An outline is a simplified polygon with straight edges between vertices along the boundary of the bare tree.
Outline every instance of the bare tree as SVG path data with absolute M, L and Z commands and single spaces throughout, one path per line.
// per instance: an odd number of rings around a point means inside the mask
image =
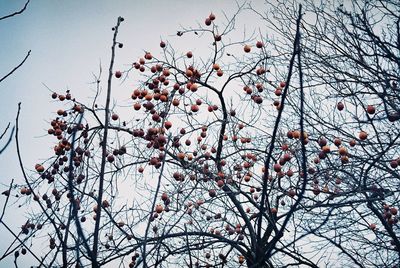
M 118 18 L 114 31 L 105 95 L 101 91 L 101 73 L 95 77 L 96 93 L 92 104 L 85 104 L 74 98 L 71 92 L 52 94 L 63 106 L 52 121 L 47 134 L 55 139 L 54 156 L 35 166 L 35 172 L 25 172 L 18 137 L 18 119 L 16 137 L 18 154 L 25 181 L 20 190 L 22 199 L 34 212 L 16 237 L 20 242 L 17 247 L 10 247 L 8 254 L 24 244 L 48 243 L 48 247 L 32 253 L 42 266 L 83 267 L 119 266 L 124 267 L 239 267 L 288 267 L 292 266 L 389 267 L 399 264 L 398 218 L 398 136 L 398 45 L 392 45 L 398 36 L 398 14 L 390 11 L 399 7 L 393 2 L 378 1 L 324 4 L 306 1 L 301 6 L 286 0 L 272 4 L 267 2 L 265 14 L 245 4 L 238 5 L 236 14 L 224 20 L 212 13 L 199 25 L 177 31 L 178 38 L 194 38 L 209 48 L 207 55 L 197 55 L 191 51 L 178 51 L 166 41 L 160 41 L 161 58 L 147 51 L 127 71 L 115 70 L 114 62 L 118 49 L 124 47 L 117 37 L 123 18 Z M 237 41 L 233 37 L 240 14 L 258 15 L 269 27 L 269 38 L 254 34 Z M 113 102 L 113 82 L 130 78 L 132 71 L 142 75 L 132 93 L 129 113 L 125 114 Z
M 400 9 L 398 1 L 340 1 L 332 3 L 325 3 L 313 1 L 304 1 L 304 14 L 302 24 L 302 61 L 307 91 L 305 117 L 307 122 L 306 127 L 317 142 L 313 143 L 315 148 L 311 150 L 315 165 L 314 186 L 316 194 L 326 192 L 338 192 L 335 196 L 319 200 L 326 205 L 326 210 L 308 215 L 314 217 L 324 215 L 329 219 L 323 228 L 313 231 L 320 221 L 313 221 L 305 228 L 326 241 L 329 247 L 334 247 L 345 257 L 342 261 L 350 266 L 369 267 L 397 267 L 400 261 L 399 246 L 398 208 L 399 204 L 399 174 L 397 168 L 399 164 L 399 89 Z M 272 27 L 281 40 L 292 37 L 291 29 L 296 17 L 287 15 L 296 13 L 295 6 L 289 1 L 280 1 L 269 10 L 277 16 L 273 20 L 265 14 L 258 12 Z M 288 50 L 284 44 L 278 44 L 280 49 Z

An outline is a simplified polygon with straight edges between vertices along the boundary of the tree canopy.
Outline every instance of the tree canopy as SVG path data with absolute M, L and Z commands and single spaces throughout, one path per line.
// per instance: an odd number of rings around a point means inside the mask
M 250 2 L 236 4 L 233 17 L 217 11 L 202 17 L 201 24 L 181 28 L 176 34 L 180 39 L 195 39 L 205 52 L 199 55 L 190 48 L 176 48 L 166 39 L 161 39 L 159 51 L 146 51 L 124 69 L 113 64 L 124 44 L 119 38 L 126 18 L 119 17 L 113 27 L 110 60 L 106 69 L 107 81 L 102 81 L 99 74 L 95 76 L 96 91 L 90 104 L 75 98 L 73 89 L 65 92 L 54 91 L 50 97 L 60 103 L 56 116 L 49 121 L 48 138 L 54 140 L 54 150 L 47 159 L 30 170 L 24 167 L 19 140 L 19 118 L 25 115 L 18 110 L 15 140 L 25 183 L 20 186 L 12 182 L 3 194 L 5 200 L 1 220 L 2 226 L 15 235 L 15 241 L 1 258 L 14 255 L 16 267 L 21 253 L 30 255 L 35 267 L 351 267 L 398 267 L 400 260 L 400 245 L 398 221 L 399 193 L 399 146 L 400 4 L 396 1 L 385 0 L 329 2 L 266 1 L 265 10 L 254 8 Z M 16 233 L 2 219 L 12 199 L 22 200 L 30 212 L 24 225 Z M 113 102 L 113 93 L 118 87 L 118 82 L 134 84 L 127 108 Z M 243 15 L 259 17 L 260 25 L 246 25 L 245 35 L 238 34 L 239 18 Z

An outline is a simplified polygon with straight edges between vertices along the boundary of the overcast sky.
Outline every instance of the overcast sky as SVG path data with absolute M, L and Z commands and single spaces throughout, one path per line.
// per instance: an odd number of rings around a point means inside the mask
M 112 34 L 111 28 L 115 25 L 118 16 L 122 16 L 126 19 L 120 29 L 119 39 L 125 46 L 117 52 L 115 69 L 129 69 L 130 64 L 142 56 L 144 50 L 155 51 L 154 54 L 160 53 L 159 43 L 161 38 L 169 41 L 182 24 L 184 26 L 196 26 L 198 22 L 203 23 L 205 17 L 212 11 L 218 18 L 222 18 L 222 11 L 232 15 L 237 5 L 231 0 L 208 0 L 196 1 L 172 0 L 166 1 L 146 0 L 116 1 L 94 0 L 88 1 L 32 0 L 23 14 L 4 20 L 0 22 L 0 77 L 6 74 L 22 60 L 28 51 L 32 50 L 31 55 L 23 66 L 10 77 L 0 84 L 0 130 L 4 129 L 7 123 L 15 119 L 18 102 L 22 102 L 20 133 L 23 159 L 26 168 L 33 169 L 34 164 L 50 156 L 53 140 L 45 136 L 49 121 L 55 116 L 56 109 L 63 107 L 50 99 L 51 89 L 63 93 L 67 88 L 82 101 L 88 100 L 93 94 L 93 74 L 98 72 L 100 63 L 105 70 L 108 66 Z M 17 183 L 24 183 L 18 165 L 15 146 L 11 145 L 0 157 L 0 192 L 4 191 L 12 178 Z M 25 0 L 0 0 L 0 17 L 23 8 Z M 135 76 L 115 87 L 115 96 L 128 99 L 135 84 Z M 9 223 L 13 222 L 15 227 L 21 226 L 24 222 L 22 215 L 25 211 L 8 212 L 4 220 Z M 0 225 L 0 237 L 2 241 L 0 248 L 1 255 L 11 236 Z M 12 257 L 0 263 L 0 267 L 12 267 Z M 262 6 L 263 0 L 251 1 Z M 254 18 L 247 18 L 246 22 L 251 24 Z M 179 44 L 178 48 L 186 49 L 186 45 Z M 23 264 L 29 265 L 28 256 Z M 0 196 L 0 203 L 4 202 L 4 196 Z M 243 32 L 238 33 L 242 38 Z

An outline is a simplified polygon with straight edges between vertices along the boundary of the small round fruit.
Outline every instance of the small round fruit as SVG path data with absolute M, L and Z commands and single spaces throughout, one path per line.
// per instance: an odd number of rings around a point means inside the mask
M 398 167 L 398 163 L 397 160 L 394 160 L 390 161 L 390 164 L 391 168 L 397 168 Z
M 35 165 L 35 169 L 37 172 L 41 172 L 40 173 L 44 171 L 44 167 L 42 165 L 38 164 Z
M 180 103 L 179 99 L 173 99 L 172 104 L 175 106 L 179 106 Z
M 337 108 L 340 112 L 341 111 L 344 109 L 344 104 L 342 102 L 338 102 L 340 103 L 337 103 Z
M 215 197 L 216 195 L 216 190 L 212 189 L 210 189 L 209 192 L 209 196 L 211 197 Z
M 260 104 L 264 101 L 263 100 L 261 96 L 258 96 L 254 97 L 254 102 L 258 104 Z
M 159 214 L 163 212 L 163 208 L 162 205 L 158 204 L 159 205 L 156 205 L 155 211 Z
M 215 62 L 212 66 L 213 69 L 215 70 L 219 70 L 220 68 L 220 66 L 216 63 Z
M 294 189 L 290 189 L 288 192 L 288 195 L 293 198 L 296 194 L 296 193 Z
M 366 140 L 368 135 L 367 132 L 363 131 L 362 130 L 359 134 L 359 139 L 362 140 Z
M 216 16 L 212 13 L 210 13 L 209 18 L 212 22 L 213 21 L 216 19 Z
M 339 149 L 340 150 L 338 150 L 340 155 L 347 155 L 347 151 L 346 147 L 341 146 Z
M 120 78 L 122 76 L 122 72 L 120 71 L 116 71 L 115 73 L 115 77 L 118 78 Z
M 198 88 L 198 85 L 197 84 L 193 84 L 190 86 L 190 90 L 193 92 L 196 92 Z
M 257 41 L 256 43 L 256 47 L 259 48 L 265 47 L 264 46 L 264 45 L 262 41 Z
M 322 147 L 326 145 L 327 145 L 327 140 L 323 137 L 322 137 L 318 140 L 318 144 Z
M 200 111 L 199 110 L 199 109 L 198 105 L 193 104 L 191 107 L 191 111 L 194 112 Z
M 146 52 L 144 58 L 147 60 L 151 60 L 153 57 L 151 53 L 150 52 Z
M 188 69 L 188 71 L 187 69 L 185 73 L 187 77 L 192 77 L 193 76 L 193 72 L 192 71 Z
M 322 146 L 322 150 L 325 154 L 330 152 L 330 146 L 328 145 L 324 145 L 326 146 Z
M 168 121 L 167 120 L 164 124 L 164 125 L 166 129 L 170 129 L 172 126 L 172 122 Z
M 374 112 L 376 111 L 374 106 L 372 105 L 368 105 L 367 108 L 367 113 L 372 115 L 372 114 L 376 113 Z
M 275 93 L 276 96 L 281 96 L 282 94 L 282 90 L 279 88 L 277 88 L 274 93 Z
M 341 144 L 341 140 L 339 138 L 335 138 L 334 140 L 334 144 L 337 146 L 340 146 Z
M 353 138 L 352 141 L 351 139 L 349 143 L 351 147 L 354 147 L 356 144 L 356 142 Z
M 119 116 L 117 114 L 113 114 L 112 116 L 112 120 L 114 120 L 115 121 L 119 119 Z
M 107 156 L 107 161 L 111 163 L 114 162 L 115 159 L 113 155 L 111 154 Z
M 397 215 L 398 211 L 395 207 L 391 207 L 393 208 L 390 208 L 390 213 L 393 215 Z
M 397 112 L 391 112 L 390 114 L 389 112 L 388 119 L 390 122 L 394 122 L 400 119 L 400 114 Z
M 280 164 L 274 164 L 274 166 L 273 167 L 275 172 L 280 172 L 282 167 L 281 166 Z
M 251 47 L 249 45 L 245 45 L 244 48 L 243 48 L 246 53 L 249 53 L 251 51 Z

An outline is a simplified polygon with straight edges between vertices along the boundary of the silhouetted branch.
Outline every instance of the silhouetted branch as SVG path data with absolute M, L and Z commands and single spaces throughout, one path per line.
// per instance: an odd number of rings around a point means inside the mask
M 0 83 L 1 82 L 6 79 L 6 78 L 12 74 L 19 68 L 23 65 L 29 56 L 30 56 L 31 50 L 29 50 L 27 54 L 20 64 L 19 64 L 10 71 L 10 72 L 0 79 Z
M 18 15 L 22 13 L 26 10 L 28 3 L 29 5 L 30 0 L 28 0 L 25 4 L 23 8 L 20 10 L 5 16 L 1 17 L 0 16 L 0 20 L 2 20 Z
M 107 144 L 108 132 L 110 117 L 111 85 L 113 74 L 113 68 L 115 57 L 115 50 L 117 43 L 116 39 L 118 34 L 118 30 L 120 25 L 123 20 L 122 16 L 117 18 L 117 24 L 114 28 L 113 42 L 111 52 L 111 58 L 109 68 L 107 90 L 104 125 L 102 145 L 102 152 L 100 170 L 99 184 L 98 189 L 97 206 L 98 208 L 93 238 L 94 238 L 92 252 L 92 267 L 94 268 L 99 267 L 97 261 L 98 248 L 99 238 L 100 224 L 102 208 L 102 203 L 103 191 L 105 175 L 105 169 L 107 153 Z
M 15 127 L 13 127 L 10 134 L 8 139 L 6 143 L 3 147 L 3 148 L 0 149 L 0 154 L 2 154 L 8 146 L 11 143 L 13 134 L 15 129 Z M 7 132 L 10 126 L 10 124 L 9 122 L 6 128 L 0 137 L 0 141 L 2 139 Z

